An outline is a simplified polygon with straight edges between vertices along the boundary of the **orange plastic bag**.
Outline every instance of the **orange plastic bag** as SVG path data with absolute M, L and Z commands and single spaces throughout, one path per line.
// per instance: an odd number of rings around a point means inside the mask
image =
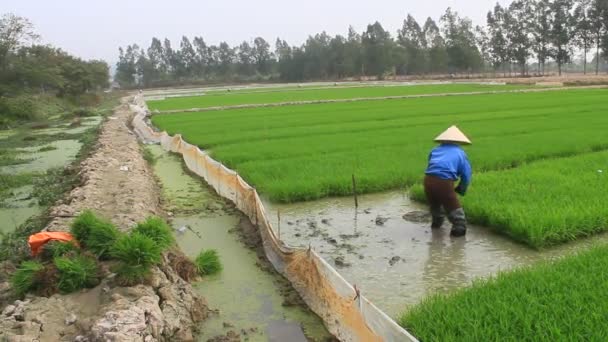
M 55 241 L 72 242 L 78 245 L 76 241 L 73 236 L 69 233 L 65 232 L 40 232 L 29 236 L 28 242 L 33 256 L 38 255 L 41 251 L 44 245 L 51 241 Z

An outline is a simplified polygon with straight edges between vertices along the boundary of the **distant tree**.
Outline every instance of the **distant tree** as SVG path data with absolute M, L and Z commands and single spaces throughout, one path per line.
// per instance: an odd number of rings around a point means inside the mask
M 207 67 L 210 63 L 210 53 L 209 48 L 202 37 L 195 37 L 193 40 L 193 45 L 195 49 L 196 53 L 196 59 L 197 61 L 195 71 L 196 75 L 201 78 L 205 76 L 206 71 Z
M 352 26 L 350 26 L 348 32 L 346 39 L 345 52 L 344 69 L 347 76 L 355 76 L 363 74 L 363 56 L 362 39 L 360 34 L 356 32 Z
M 590 15 L 591 23 L 596 49 L 596 54 L 595 58 L 596 66 L 596 76 L 599 72 L 600 52 L 603 46 L 603 51 L 605 58 L 608 53 L 608 0 L 593 0 L 591 4 Z
M 142 60 L 140 64 L 140 68 L 147 70 L 147 74 L 150 75 L 150 82 L 165 78 L 167 76 L 168 68 L 165 62 L 164 57 L 164 53 L 163 46 L 160 40 L 154 37 L 150 45 L 147 50 L 147 64 Z
M 269 66 L 271 58 L 270 46 L 268 42 L 260 37 L 254 39 L 253 53 L 253 57 L 255 61 L 257 71 L 261 74 L 265 74 L 269 70 Z
M 219 65 L 219 71 L 221 75 L 226 76 L 231 73 L 231 67 L 235 60 L 235 50 L 230 47 L 228 43 L 224 42 L 221 42 L 218 49 L 218 56 L 220 64 Z
M 483 27 L 478 24 L 475 28 L 475 40 L 484 64 L 491 65 L 493 64 L 492 60 L 491 53 L 490 39 L 487 30 Z
M 550 3 L 551 15 L 551 28 L 549 37 L 553 47 L 552 51 L 552 56 L 555 60 L 558 66 L 558 72 L 561 76 L 563 64 L 567 63 L 571 60 L 572 48 L 572 40 L 575 32 L 574 28 L 575 26 L 572 14 L 572 10 L 573 4 L 572 0 L 554 0 Z
M 498 2 L 492 11 L 488 12 L 487 17 L 487 24 L 489 35 L 489 54 L 495 69 L 501 67 L 503 68 L 503 75 L 506 73 L 505 68 L 506 64 L 510 57 L 510 52 L 508 49 L 509 43 L 507 39 L 507 32 L 508 26 L 505 11 Z
M 185 36 L 183 36 L 180 44 L 179 59 L 182 60 L 178 64 L 181 68 L 181 77 L 193 78 L 196 74 L 195 72 L 197 68 L 197 61 L 198 63 L 196 52 L 193 47 L 189 39 Z
M 469 72 L 479 70 L 481 66 L 482 60 L 475 42 L 475 37 L 471 20 L 467 18 L 461 18 L 458 14 L 449 7 L 440 20 L 445 41 L 448 58 L 448 66 L 455 71 L 464 71 Z
M 574 24 L 575 22 L 574 42 L 575 46 L 583 49 L 583 55 L 584 75 L 587 71 L 587 53 L 590 48 L 594 38 L 593 35 L 592 19 L 590 18 L 591 10 L 591 0 L 578 0 L 575 5 L 573 16 Z
M 393 66 L 392 55 L 393 41 L 388 31 L 385 31 L 379 22 L 375 22 L 374 24 L 367 26 L 367 30 L 362 34 L 362 45 L 364 53 L 364 65 L 365 75 L 370 75 L 383 77 L 386 72 L 391 70 Z
M 237 54 L 238 58 L 239 66 L 239 73 L 248 76 L 254 73 L 254 66 L 253 49 L 248 42 L 244 41 L 239 45 Z
M 406 68 L 405 73 L 410 74 L 422 73 L 427 69 L 426 64 L 427 59 L 426 56 L 426 49 L 427 43 L 422 29 L 413 16 L 412 17 L 409 13 L 404 21 L 402 28 L 398 32 L 398 42 L 405 50 L 405 62 Z
M 8 53 L 13 53 L 17 51 L 17 49 L 26 44 L 35 42 L 39 39 L 39 35 L 35 33 L 33 25 L 27 18 L 22 17 L 9 13 L 0 16 L 0 66 L 4 67 L 5 65 Z
M 124 87 L 131 87 L 136 85 L 136 81 L 137 69 L 136 63 L 138 59 L 137 55 L 139 51 L 139 47 L 136 44 L 127 46 L 126 51 L 119 47 L 119 59 L 117 63 L 116 68 L 115 78 L 120 85 Z
M 347 74 L 347 63 L 346 65 L 347 57 L 347 42 L 346 38 L 340 35 L 336 35 L 329 43 L 329 58 L 328 75 L 331 77 L 341 79 L 339 78 L 344 78 Z
M 595 45 L 595 75 L 599 74 L 600 64 L 600 49 L 602 42 L 602 38 L 607 34 L 608 30 L 608 24 L 605 19 L 607 11 L 606 8 L 608 8 L 608 1 L 604 0 L 591 0 L 589 7 L 589 14 L 590 30 L 593 38 L 593 42 Z
M 532 49 L 536 56 L 538 63 L 538 69 L 539 73 L 544 75 L 544 69 L 547 58 L 550 57 L 551 52 L 550 45 L 551 23 L 551 12 L 549 0 L 532 0 L 531 7 L 532 5 L 532 24 L 531 28 L 532 38 Z
M 448 65 L 448 57 L 445 42 L 436 23 L 429 16 L 424 25 L 423 30 L 428 48 L 428 52 L 427 53 L 429 57 L 428 67 L 428 71 L 432 73 L 446 72 Z
M 509 54 L 514 61 L 519 65 L 522 76 L 526 73 L 526 67 L 528 59 L 531 53 L 532 40 L 531 35 L 533 14 L 530 2 L 526 0 L 515 0 L 509 6 L 505 18 L 505 24 L 506 28 Z

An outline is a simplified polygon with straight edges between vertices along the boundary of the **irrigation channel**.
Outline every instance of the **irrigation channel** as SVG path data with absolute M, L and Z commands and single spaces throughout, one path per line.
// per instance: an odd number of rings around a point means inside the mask
M 451 238 L 449 233 L 450 227 L 447 221 L 440 230 L 430 230 L 430 218 L 424 206 L 411 202 L 404 191 L 358 196 L 359 208 L 355 209 L 354 198 L 330 198 L 314 201 L 283 205 L 265 203 L 273 226 L 283 241 L 293 246 L 304 247 L 312 246 L 321 256 L 333 265 L 350 282 L 355 285 L 375 304 L 392 317 L 398 317 L 408 306 L 419 303 L 427 295 L 470 285 L 473 279 L 488 276 L 504 270 L 527 265 L 543 260 L 559 257 L 588 247 L 599 241 L 608 241 L 608 233 L 540 251 L 534 250 L 495 233 L 487 228 L 470 226 L 465 238 Z
M 28 174 L 39 176 L 54 168 L 61 168 L 66 166 L 75 159 L 82 146 L 79 138 L 88 130 L 99 125 L 102 119 L 100 115 L 93 117 L 83 118 L 79 126 L 71 127 L 70 122 L 60 121 L 55 123 L 47 128 L 37 129 L 6 130 L 0 132 L 0 149 L 6 149 L 15 154 L 15 160 L 0 167 L 0 174 L 16 176 Z M 30 184 L 8 190 L 8 194 L 4 195 L 0 199 L 0 233 L 10 232 L 23 223 L 29 218 L 40 213 L 44 208 L 38 204 L 38 200 L 33 194 L 34 186 Z
M 203 323 L 200 341 L 207 341 L 221 336 L 229 338 L 239 334 L 241 339 L 251 341 L 322 341 L 331 340 L 331 336 L 324 327 L 322 321 L 304 305 L 286 280 L 276 273 L 270 264 L 264 261 L 262 248 L 255 242 L 260 240 L 248 219 L 208 188 L 201 179 L 187 172 L 180 157 L 165 151 L 158 145 L 145 146 L 155 157 L 154 170 L 163 190 L 164 205 L 171 217 L 171 223 L 176 232 L 176 239 L 183 252 L 193 258 L 203 249 L 217 249 L 224 269 L 217 275 L 205 278 L 195 286 L 206 299 L 211 310 L 220 309 Z

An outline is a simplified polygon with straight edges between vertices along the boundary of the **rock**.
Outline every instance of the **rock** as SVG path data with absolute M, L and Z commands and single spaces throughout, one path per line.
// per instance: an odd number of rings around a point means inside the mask
M 307 223 L 309 228 L 317 228 L 317 224 L 316 221 L 308 221 L 308 223 Z
M 89 340 L 89 339 L 82 335 L 79 335 L 74 338 L 74 342 L 88 342 Z
M 396 263 L 401 260 L 401 257 L 397 256 L 393 256 L 389 261 L 389 265 L 392 266 Z
M 70 325 L 74 324 L 77 320 L 77 316 L 75 314 L 71 313 L 65 319 L 65 324 L 69 326 Z
M 337 240 L 334 238 L 331 238 L 327 239 L 327 242 L 333 245 L 336 245 L 337 244 Z
M 378 215 L 375 220 L 375 224 L 378 226 L 380 226 L 384 225 L 384 223 L 388 221 L 388 218 L 383 217 Z
M 2 316 L 12 316 L 16 309 L 16 306 L 14 305 L 8 305 L 2 312 Z
M 364 212 L 366 214 L 370 214 L 371 212 L 371 208 L 367 208 L 369 209 L 365 209 Z
M 326 225 L 329 225 L 330 219 L 322 219 L 321 222 Z

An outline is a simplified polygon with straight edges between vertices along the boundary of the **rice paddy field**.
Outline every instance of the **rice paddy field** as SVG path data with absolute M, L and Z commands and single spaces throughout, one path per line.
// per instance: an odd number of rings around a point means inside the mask
M 356 177 L 358 193 L 368 193 L 407 188 L 413 198 L 424 201 L 420 185 L 433 138 L 450 125 L 456 124 L 472 139 L 473 145 L 465 147 L 474 169 L 473 182 L 463 202 L 469 221 L 494 230 L 534 248 L 544 248 L 608 230 L 603 201 L 608 190 L 608 141 L 604 138 L 608 125 L 608 89 L 565 89 L 545 92 L 507 93 L 313 104 L 154 115 L 153 125 L 172 134 L 181 134 L 185 140 L 209 151 L 212 156 L 235 170 L 272 203 L 288 203 L 352 194 L 352 175 Z M 606 291 L 605 269 L 608 258 L 608 247 L 600 246 L 576 255 L 475 281 L 471 287 L 449 292 L 439 292 L 404 313 L 399 322 L 423 341 L 480 340 L 605 340 L 608 334 L 599 320 L 608 315 L 608 301 L 601 294 Z M 292 101 L 302 95 L 318 99 L 347 99 L 346 93 L 360 88 L 286 91 L 237 95 L 243 98 L 184 97 L 149 103 L 151 109 L 170 110 L 222 105 Z M 434 86 L 408 87 L 411 93 L 432 93 Z M 373 88 L 378 94 L 389 89 L 397 92 L 402 87 Z
M 305 87 L 301 88 L 243 89 L 237 91 L 225 92 L 213 91 L 200 96 L 189 96 L 177 97 L 161 100 L 148 100 L 148 105 L 151 110 L 157 110 L 161 111 L 168 110 L 251 104 L 258 104 L 303 101 L 362 98 L 430 94 L 498 91 L 504 91 L 530 88 L 535 86 L 522 85 L 461 84 L 428 84 L 430 85 L 406 86 L 359 86 L 327 88 L 313 88 Z

